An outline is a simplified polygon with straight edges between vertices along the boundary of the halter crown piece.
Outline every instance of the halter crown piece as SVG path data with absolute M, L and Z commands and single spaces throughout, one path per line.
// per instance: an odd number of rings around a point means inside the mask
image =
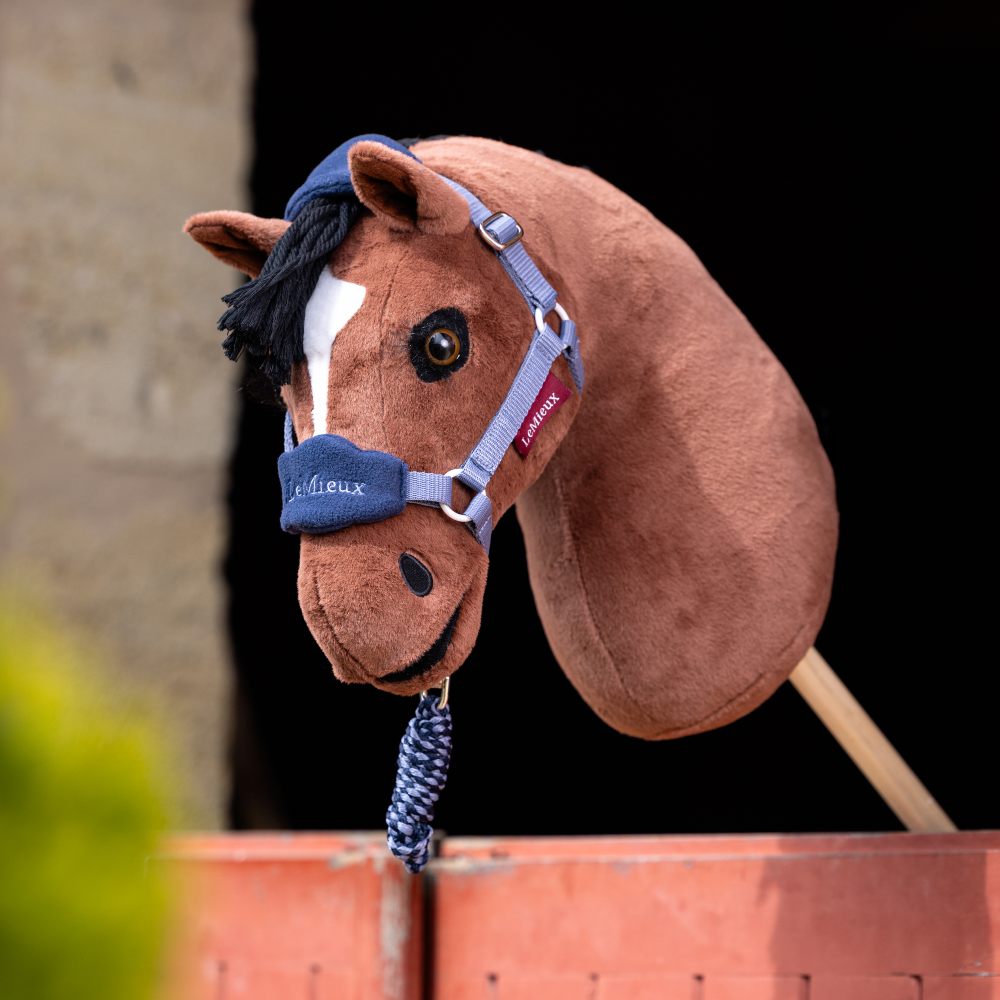
M 284 450 L 277 461 L 283 499 L 280 526 L 289 533 L 328 533 L 359 523 L 380 521 L 401 513 L 408 502 L 436 506 L 457 522 L 464 523 L 488 555 L 493 524 L 493 508 L 486 488 L 536 400 L 555 360 L 564 353 L 578 393 L 583 391 L 584 372 L 575 325 L 522 244 L 523 229 L 510 214 L 489 209 L 475 194 L 453 179 L 439 174 L 469 205 L 470 221 L 487 249 L 496 256 L 527 303 L 532 323 L 531 341 L 510 388 L 476 445 L 460 465 L 447 472 L 411 470 L 403 459 L 389 452 L 362 449 L 338 434 L 319 433 L 297 444 L 290 413 L 285 411 Z M 401 741 L 394 792 L 386 817 L 389 849 L 413 873 L 421 871 L 428 861 L 433 809 L 446 780 L 451 746 L 451 720 L 446 679 L 440 695 L 424 693 Z M 420 161 L 407 147 L 383 134 L 360 134 L 342 143 L 314 169 L 286 205 L 285 218 L 292 221 L 313 197 L 353 194 L 347 151 L 358 141 L 376 141 Z M 463 513 L 451 509 L 454 477 L 476 492 Z M 558 332 L 553 331 L 544 318 L 554 309 L 560 319 Z

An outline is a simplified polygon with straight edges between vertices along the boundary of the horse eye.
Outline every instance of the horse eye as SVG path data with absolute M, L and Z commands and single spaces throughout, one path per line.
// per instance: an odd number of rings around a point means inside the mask
M 452 330 L 445 328 L 439 328 L 428 335 L 424 341 L 424 353 L 433 365 L 444 366 L 451 365 L 457 358 L 461 349 L 461 344 L 458 337 Z
M 457 307 L 445 307 L 434 311 L 413 327 L 409 335 L 409 350 L 410 360 L 419 379 L 424 382 L 430 383 L 449 378 L 466 364 L 470 356 L 470 341 L 468 327 L 464 314 Z

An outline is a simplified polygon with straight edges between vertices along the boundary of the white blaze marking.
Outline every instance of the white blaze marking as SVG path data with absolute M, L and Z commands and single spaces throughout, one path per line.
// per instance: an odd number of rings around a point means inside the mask
M 332 347 L 336 336 L 359 310 L 367 293 L 365 286 L 337 278 L 325 267 L 306 306 L 304 320 L 304 344 L 313 402 L 313 434 L 328 433 L 328 410 L 329 370 Z

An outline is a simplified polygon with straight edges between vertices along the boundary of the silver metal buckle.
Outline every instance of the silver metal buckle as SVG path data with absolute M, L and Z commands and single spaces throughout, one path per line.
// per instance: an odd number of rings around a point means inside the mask
M 502 212 L 496 212 L 480 223 L 478 227 L 479 233 L 487 243 L 495 250 L 499 252 L 504 250 L 518 242 L 523 236 L 523 229 L 520 224 L 513 220 L 518 230 L 517 234 L 507 242 L 503 243 L 495 239 L 492 235 L 488 233 L 485 227 L 490 223 L 500 217 L 506 215 L 511 218 L 508 213 Z

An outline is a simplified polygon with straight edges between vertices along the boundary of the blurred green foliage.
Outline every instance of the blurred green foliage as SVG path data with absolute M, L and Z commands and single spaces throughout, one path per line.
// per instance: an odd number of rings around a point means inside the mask
M 166 742 L 150 716 L 137 706 L 125 709 L 102 694 L 101 673 L 76 645 L 61 637 L 37 615 L 0 594 L 0 999 L 14 1000 L 141 1000 L 157 996 L 176 899 L 162 865 L 145 862 L 159 848 L 161 834 L 171 829 L 174 810 L 166 765 Z

